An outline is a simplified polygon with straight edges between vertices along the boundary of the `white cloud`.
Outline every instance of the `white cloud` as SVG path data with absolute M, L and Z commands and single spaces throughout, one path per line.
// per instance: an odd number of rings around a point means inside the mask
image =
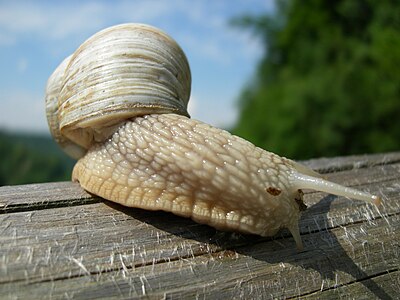
M 169 2 L 161 1 L 137 1 L 133 2 L 129 1 L 103 2 L 88 1 L 74 2 L 48 2 L 14 1 L 0 4 L 0 28 L 9 33 L 16 35 L 23 33 L 32 33 L 50 39 L 63 39 L 67 37 L 96 30 L 115 19 L 137 22 L 135 21 L 143 22 L 157 19 L 161 15 L 165 13 L 172 13 L 173 9 Z
M 0 32 L 0 46 L 10 46 L 14 45 L 16 41 L 15 37 L 11 36 L 11 35 Z
M 18 90 L 20 91 L 10 91 L 1 96 L 0 100 L 2 107 L 0 111 L 0 128 L 25 131 L 38 132 L 48 132 L 48 128 L 45 113 L 44 97 L 43 94 L 34 94 L 30 91 Z
M 17 62 L 17 71 L 22 74 L 23 72 L 24 74 L 28 67 L 28 60 L 25 58 L 20 58 Z
M 230 5 L 230 2 L 226 3 L 216 1 L 214 2 L 202 1 L 196 0 L 198 1 L 178 1 L 179 5 L 175 6 L 177 10 L 184 14 L 192 23 L 205 27 L 212 28 L 222 28 L 225 24 L 225 18 L 221 15 L 220 11 L 226 9 L 225 5 Z
M 195 94 L 191 96 L 188 106 L 188 111 L 191 117 L 192 118 L 220 128 L 228 129 L 233 126 L 236 120 L 237 120 L 238 112 L 235 106 L 229 101 L 229 96 L 228 99 L 221 99 L 221 96 L 216 96 L 210 95 L 204 96 Z
M 44 27 L 46 18 L 43 18 L 44 11 L 39 10 L 37 6 L 22 1 L 20 2 L 2 2 L 0 9 L 0 26 L 12 32 L 19 32 L 27 30 L 33 30 Z
M 55 6 L 49 9 L 46 13 L 48 16 L 46 22 L 47 23 L 46 30 L 49 37 L 53 39 L 60 40 L 72 36 L 95 30 L 103 25 L 107 9 L 101 3 L 85 2 L 81 2 L 81 4 L 76 3 L 73 5 Z
M 188 46 L 195 51 L 207 57 L 225 64 L 231 60 L 230 54 L 225 51 L 227 42 L 234 43 L 236 39 L 244 49 L 248 49 L 249 43 L 244 48 L 242 42 L 245 35 L 237 30 L 232 31 L 227 24 L 229 20 L 221 14 L 232 2 L 218 2 L 214 3 L 202 1 L 163 1 L 159 0 L 153 1 L 142 1 L 85 2 L 37 2 L 25 1 L 1 2 L 0 7 L 0 45 L 14 43 L 19 35 L 28 34 L 36 35 L 45 40 L 65 40 L 72 37 L 88 37 L 95 32 L 113 23 L 130 22 L 159 23 L 161 18 L 172 17 L 176 15 L 180 15 L 184 23 L 184 17 L 191 25 L 181 24 L 181 32 L 186 32 L 186 36 L 181 39 L 188 41 Z M 194 36 L 190 30 L 195 25 L 197 31 L 203 31 L 203 34 Z M 258 45 L 253 43 L 249 48 L 254 49 Z
M 260 40 L 254 37 L 254 36 L 251 32 L 244 30 L 243 30 L 236 28 L 227 28 L 226 32 L 226 36 L 230 39 L 235 39 L 237 44 L 241 46 L 240 50 L 242 54 L 248 57 L 255 57 L 257 58 L 261 56 L 264 49 L 264 48 Z
M 153 1 L 140 0 L 138 1 L 134 1 L 110 2 L 112 3 L 108 8 L 114 18 L 118 18 L 123 19 L 127 22 L 153 22 L 159 18 L 163 16 L 172 14 L 175 10 L 174 1 L 161 1 L 163 0 Z
M 34 34 L 45 38 L 56 39 L 61 39 L 79 32 L 90 30 L 99 24 L 99 19 L 101 19 L 106 11 L 100 4 L 89 2 L 85 2 L 79 6 L 77 3 L 68 5 L 66 1 L 57 5 L 49 3 L 45 5 L 42 1 L 37 3 L 26 1 L 2 3 L 0 6 L 0 28 L 14 36 L 21 34 Z
M 247 57 L 256 58 L 260 57 L 263 48 L 260 42 L 248 31 L 233 27 L 229 23 L 232 18 L 245 13 L 246 12 L 232 12 L 232 7 L 239 1 L 216 1 L 211 3 L 206 1 L 189 1 L 179 3 L 182 4 L 175 9 L 185 14 L 191 26 L 182 26 L 181 30 L 177 33 L 177 37 L 182 44 L 191 52 L 209 59 L 223 66 L 234 64 L 238 57 Z M 273 8 L 273 1 L 269 0 L 265 6 L 272 10 Z M 252 2 L 260 4 L 260 2 L 256 0 Z
M 227 52 L 222 43 L 218 39 L 214 37 L 204 38 L 197 37 L 189 34 L 179 34 L 179 41 L 189 53 L 195 54 L 204 58 L 209 59 L 222 65 L 226 65 L 232 62 L 231 53 Z
M 193 116 L 198 114 L 198 101 L 195 96 L 191 95 L 190 99 L 188 103 L 188 108 L 187 108 L 189 115 Z

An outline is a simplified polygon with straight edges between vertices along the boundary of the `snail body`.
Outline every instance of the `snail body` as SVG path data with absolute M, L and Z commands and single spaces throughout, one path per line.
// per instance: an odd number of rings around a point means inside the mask
M 47 114 L 51 133 L 70 155 L 79 159 L 73 170 L 72 179 L 79 182 L 83 188 L 94 194 L 129 207 L 168 211 L 223 230 L 231 230 L 271 237 L 282 228 L 289 228 L 299 249 L 303 248 L 298 226 L 301 211 L 306 208 L 302 200 L 302 189 L 309 188 L 366 201 L 376 204 L 380 201 L 378 197 L 324 180 L 315 172 L 295 162 L 259 148 L 247 141 L 228 132 L 189 118 L 186 109 L 190 93 L 190 69 L 183 51 L 169 36 L 150 26 L 138 24 L 124 24 L 101 31 L 89 39 L 58 67 L 48 81 L 46 99 Z

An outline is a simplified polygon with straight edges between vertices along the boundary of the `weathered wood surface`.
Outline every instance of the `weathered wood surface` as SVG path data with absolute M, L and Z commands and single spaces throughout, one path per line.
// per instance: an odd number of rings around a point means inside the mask
M 357 299 L 400 299 L 400 157 L 399 153 L 310 160 L 304 163 L 325 174 L 328 179 L 383 196 L 383 205 L 379 211 L 371 205 L 317 192 L 306 192 L 305 203 L 310 207 L 302 216 L 300 225 L 305 251 L 297 252 L 292 238 L 286 230 L 271 239 L 219 232 L 210 227 L 168 213 L 126 208 L 92 196 L 84 191 L 76 184 L 69 182 L 0 187 L 0 299 L 83 299 L 114 298 L 246 298 Z

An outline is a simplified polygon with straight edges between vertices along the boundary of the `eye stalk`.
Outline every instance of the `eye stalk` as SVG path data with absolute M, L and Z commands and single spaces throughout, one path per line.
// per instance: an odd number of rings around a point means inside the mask
M 381 198 L 377 196 L 348 187 L 343 186 L 323 179 L 319 177 L 315 177 L 304 174 L 297 172 L 293 172 L 290 179 L 293 183 L 294 186 L 300 189 L 310 189 L 327 193 L 339 196 L 347 197 L 352 199 L 359 200 L 379 206 L 381 203 Z

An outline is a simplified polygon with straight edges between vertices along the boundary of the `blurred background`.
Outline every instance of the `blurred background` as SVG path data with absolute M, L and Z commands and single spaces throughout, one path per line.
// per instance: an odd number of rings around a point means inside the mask
M 63 154 L 50 137 L 44 111 L 44 91 L 47 79 L 60 62 L 90 36 L 105 27 L 126 22 L 146 23 L 160 28 L 176 39 L 187 55 L 192 71 L 192 93 L 189 108 L 192 117 L 228 130 L 249 140 L 263 148 L 294 159 L 305 159 L 315 157 L 395 151 L 400 148 L 400 1 L 344 0 L 340 1 L 310 0 L 231 0 L 209 1 L 204 0 L 182 1 L 177 0 L 123 1 L 80 1 L 0 1 L 0 185 L 69 180 L 74 161 Z

